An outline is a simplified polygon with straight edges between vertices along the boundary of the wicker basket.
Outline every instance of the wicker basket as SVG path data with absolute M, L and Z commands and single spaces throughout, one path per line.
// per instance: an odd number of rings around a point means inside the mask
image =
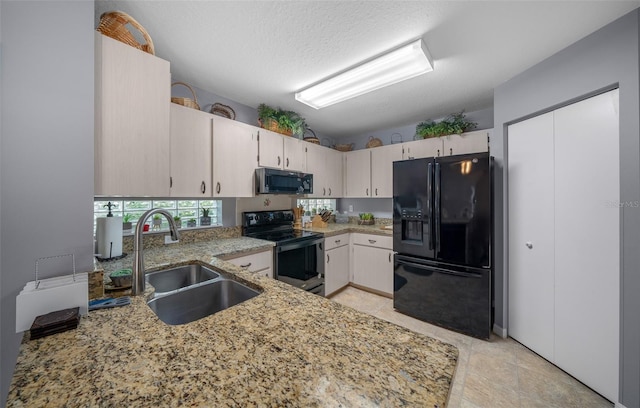
M 286 136 L 292 136 L 293 134 L 292 130 L 290 129 L 286 129 L 282 128 L 276 120 L 271 119 L 267 119 L 266 122 L 259 120 L 259 123 L 262 128 L 278 133 L 282 134 Z
M 372 136 L 371 137 L 370 135 L 369 140 L 366 145 L 366 148 L 370 148 L 379 147 L 383 145 L 382 141 L 379 139 Z
M 219 103 L 214 103 L 211 107 L 210 112 L 213 114 L 220 116 L 225 117 L 232 120 L 235 120 L 236 115 L 234 110 L 229 106 Z
M 344 152 L 352 151 L 354 146 L 354 144 L 352 143 L 350 144 L 335 144 L 333 147 L 334 149 L 339 151 Z
M 193 96 L 193 99 L 189 98 L 179 97 L 171 97 L 171 102 L 187 107 L 195 109 L 200 111 L 200 107 L 197 102 L 197 98 L 194 90 L 187 84 L 183 82 L 175 82 L 170 86 L 178 85 L 182 85 L 188 88 L 191 92 Z
M 111 11 L 101 14 L 100 21 L 97 30 L 103 34 L 136 48 L 151 54 L 155 56 L 153 41 L 143 26 L 138 23 L 134 18 L 123 12 L 119 11 Z M 142 35 L 147 44 L 142 44 L 137 40 L 129 29 L 131 27 L 137 29 Z
M 307 127 L 303 135 L 303 139 L 304 141 L 320 145 L 320 141 L 316 136 L 315 132 L 311 129 Z

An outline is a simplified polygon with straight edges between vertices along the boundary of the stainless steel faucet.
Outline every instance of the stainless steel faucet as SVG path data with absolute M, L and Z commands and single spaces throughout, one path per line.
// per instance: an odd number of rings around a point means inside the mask
M 132 290 L 132 295 L 141 295 L 145 290 L 145 278 L 143 252 L 143 232 L 144 224 L 150 216 L 157 213 L 163 215 L 168 220 L 172 239 L 175 240 L 180 240 L 180 234 L 173 218 L 169 212 L 163 209 L 156 208 L 146 211 L 140 218 L 136 226 L 134 237 L 134 255 Z

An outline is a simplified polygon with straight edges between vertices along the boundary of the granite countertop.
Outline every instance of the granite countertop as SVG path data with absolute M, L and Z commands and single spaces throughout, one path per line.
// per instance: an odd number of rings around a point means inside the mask
M 309 228 L 304 228 L 304 230 L 322 233 L 327 237 L 338 235 L 344 233 L 362 233 L 379 235 L 384 236 L 392 236 L 392 229 L 383 229 L 384 225 L 377 224 L 375 225 L 360 225 L 352 223 L 339 224 L 337 223 L 328 223 L 326 228 L 319 228 L 315 227 Z
M 171 327 L 160 321 L 145 303 L 154 290 L 148 287 L 144 296 L 133 297 L 130 306 L 93 311 L 82 318 L 78 329 L 31 341 L 26 333 L 22 343 L 7 402 L 8 407 L 47 406 L 125 406 L 146 407 L 169 406 L 397 406 L 445 407 L 458 355 L 454 346 L 408 330 L 275 280 L 255 275 L 216 257 L 223 255 L 269 249 L 273 243 L 247 238 L 237 238 L 205 243 L 169 246 L 163 249 L 145 250 L 146 266 L 150 269 L 188 262 L 202 262 L 224 271 L 251 286 L 262 290 L 261 294 L 250 300 L 189 324 Z M 110 264 L 105 270 L 116 269 L 131 262 L 125 258 L 120 265 Z

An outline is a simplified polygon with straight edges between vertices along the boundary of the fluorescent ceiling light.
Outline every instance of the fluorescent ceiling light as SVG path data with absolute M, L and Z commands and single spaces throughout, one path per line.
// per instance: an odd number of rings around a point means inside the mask
M 316 109 L 322 108 L 372 91 L 390 85 L 424 74 L 433 70 L 433 65 L 431 57 L 423 41 L 419 39 L 335 76 L 294 94 L 295 99 Z

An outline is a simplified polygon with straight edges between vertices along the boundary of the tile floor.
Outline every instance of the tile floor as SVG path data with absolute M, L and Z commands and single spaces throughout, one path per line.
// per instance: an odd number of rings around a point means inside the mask
M 510 338 L 506 339 L 494 336 L 487 342 L 438 327 L 412 318 L 394 311 L 392 299 L 387 298 L 356 289 L 352 287 L 348 287 L 330 298 L 335 301 L 361 311 L 420 333 L 425 334 L 457 346 L 459 350 L 459 359 L 450 395 L 448 406 L 454 408 L 530 408 L 611 408 L 612 404 L 567 374 Z

